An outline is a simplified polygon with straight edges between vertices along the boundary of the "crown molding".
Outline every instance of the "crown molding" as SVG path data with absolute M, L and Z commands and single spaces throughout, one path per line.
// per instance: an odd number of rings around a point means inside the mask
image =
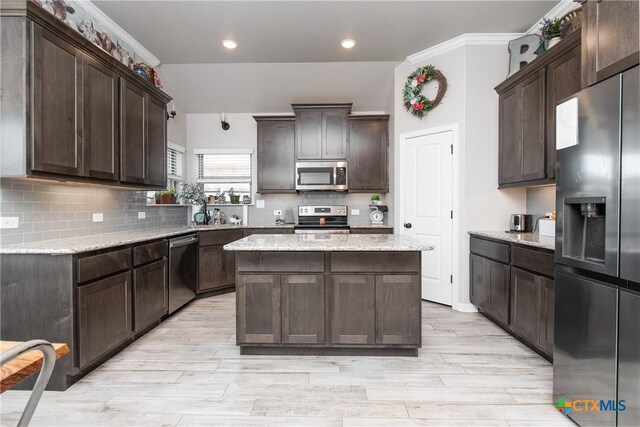
M 572 11 L 581 7 L 581 5 L 573 0 L 560 0 L 548 13 L 544 15 L 542 19 L 549 19 L 560 18 Z M 538 33 L 540 22 L 541 21 L 537 21 L 525 34 L 531 34 Z
M 413 64 L 467 45 L 501 45 L 506 44 L 510 41 L 523 35 L 522 33 L 466 33 L 434 46 L 417 53 L 407 56 L 406 61 Z
M 79 2 L 79 6 L 86 10 L 93 18 L 100 22 L 112 31 L 114 35 L 119 38 L 134 49 L 136 57 L 153 67 L 157 67 L 161 62 L 158 58 L 149 51 L 127 32 L 108 16 L 97 6 L 91 0 L 86 0 Z

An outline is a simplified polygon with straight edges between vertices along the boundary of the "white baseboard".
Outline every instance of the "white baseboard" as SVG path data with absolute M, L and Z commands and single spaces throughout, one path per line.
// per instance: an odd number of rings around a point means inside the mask
M 462 312 L 466 312 L 470 313 L 479 311 L 476 308 L 473 304 L 469 303 L 455 303 L 452 308 L 457 311 Z

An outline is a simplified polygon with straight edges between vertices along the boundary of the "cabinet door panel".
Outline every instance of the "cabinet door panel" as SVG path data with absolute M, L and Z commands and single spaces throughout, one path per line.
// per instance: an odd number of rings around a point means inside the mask
M 82 54 L 77 49 L 38 25 L 33 23 L 33 61 L 32 65 L 33 81 L 33 152 L 31 168 L 36 171 L 78 176 L 82 175 L 82 139 L 80 123 L 81 109 Z
M 322 128 L 323 126 L 322 111 L 316 110 L 304 110 L 296 112 L 295 128 L 296 130 L 296 158 L 302 160 L 322 159 Z
M 470 301 L 481 310 L 486 311 L 489 307 L 489 285 L 487 279 L 487 269 L 486 264 L 488 260 L 482 257 L 470 253 Z
M 258 165 L 258 191 L 295 191 L 295 121 L 265 121 L 258 123 L 257 159 Z
M 238 275 L 236 300 L 237 308 L 237 343 L 275 344 L 281 342 L 281 300 L 280 275 Z
M 500 96 L 499 103 L 499 184 L 504 184 L 522 181 L 522 112 L 518 85 Z
M 420 328 L 421 316 L 421 292 L 419 275 L 377 275 L 376 280 L 376 343 L 381 344 L 420 344 L 421 340 Z
M 198 266 L 199 273 L 198 276 L 198 290 L 199 292 L 212 290 L 226 286 L 225 279 L 226 275 L 224 266 L 226 257 L 221 245 L 215 245 L 211 246 L 199 247 Z
M 522 180 L 525 181 L 545 178 L 545 143 L 544 118 L 545 120 L 544 107 L 545 72 L 544 69 L 526 79 L 520 84 L 522 93 L 521 101 L 522 109 Z
M 119 147 L 118 124 L 118 77 L 116 73 L 86 55 L 83 58 L 83 114 L 84 176 L 114 180 L 119 179 Z
M 332 303 L 331 307 L 332 335 L 332 344 L 373 344 L 375 340 L 375 275 L 332 275 Z
M 148 97 L 148 126 L 147 157 L 146 159 L 147 171 L 146 183 L 155 186 L 166 188 L 167 182 L 167 167 L 166 163 L 167 155 L 167 135 L 166 131 L 167 121 L 166 105 L 162 101 L 158 100 L 153 97 Z
M 504 324 L 508 324 L 509 314 L 509 280 L 510 268 L 508 265 L 496 262 L 490 260 L 486 260 L 486 277 L 489 287 L 489 307 L 487 310 L 494 318 Z
M 77 289 L 78 307 L 78 364 L 81 369 L 88 365 L 126 341 L 132 334 L 131 301 L 131 274 L 127 272 L 82 286 Z
M 147 108 L 147 97 L 143 90 L 121 78 L 120 120 L 121 130 L 121 180 L 130 183 L 144 184 L 147 176 L 146 169 L 147 147 L 147 118 L 146 114 Z
M 540 285 L 538 279 L 540 277 L 533 274 L 516 268 L 511 268 L 511 317 L 509 325 L 514 331 L 537 346 L 539 342 L 540 318 Z
M 347 159 L 347 119 L 348 113 L 344 110 L 327 110 L 322 112 L 322 159 Z
M 159 320 L 163 315 L 167 314 L 167 263 L 166 259 L 162 259 L 146 266 L 134 269 L 133 295 L 134 295 L 134 329 L 137 333 L 145 327 Z
M 324 288 L 324 275 L 282 275 L 281 280 L 282 318 L 282 342 L 296 344 L 319 344 L 325 342 L 325 328 L 324 303 L 325 299 Z
M 578 92 L 581 87 L 580 75 L 581 69 L 581 64 L 580 45 L 560 57 L 547 66 L 546 90 L 546 128 L 547 178 L 551 178 L 555 177 L 556 154 L 556 146 L 555 137 L 556 128 L 555 113 L 557 103 Z
M 388 160 L 387 156 L 388 146 L 388 118 L 375 118 L 371 119 L 349 119 L 349 147 L 347 159 L 349 164 L 349 191 L 376 191 L 386 193 L 389 187 L 388 180 Z
M 551 355 L 553 354 L 554 340 L 554 316 L 555 292 L 554 281 L 544 277 L 539 277 L 540 285 L 540 340 L 539 344 L 542 349 Z

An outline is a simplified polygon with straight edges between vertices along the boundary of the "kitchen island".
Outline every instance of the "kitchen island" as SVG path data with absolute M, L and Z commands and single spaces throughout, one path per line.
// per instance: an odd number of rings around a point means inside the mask
M 236 338 L 241 354 L 276 354 L 389 355 L 416 356 L 421 345 L 421 252 L 433 250 L 432 246 L 402 235 L 299 234 L 289 235 L 272 234 L 268 235 L 252 235 L 224 246 L 224 250 L 236 252 Z

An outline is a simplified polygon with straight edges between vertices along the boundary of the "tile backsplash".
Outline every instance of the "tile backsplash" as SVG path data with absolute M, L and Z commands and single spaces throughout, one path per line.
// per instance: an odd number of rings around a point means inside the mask
M 186 207 L 147 207 L 146 191 L 125 190 L 96 186 L 55 183 L 9 179 L 1 179 L 0 184 L 0 217 L 19 217 L 19 229 L 0 229 L 0 244 L 6 245 L 70 237 L 82 236 L 135 229 L 147 229 L 167 226 L 186 225 L 191 211 Z M 103 222 L 92 222 L 93 213 L 103 213 Z M 138 219 L 138 212 L 145 212 L 146 219 Z
M 535 217 L 539 217 L 544 216 L 547 212 L 551 212 L 556 210 L 555 192 L 556 188 L 555 186 L 547 186 L 543 187 L 532 187 L 526 189 L 526 213 L 531 214 Z

